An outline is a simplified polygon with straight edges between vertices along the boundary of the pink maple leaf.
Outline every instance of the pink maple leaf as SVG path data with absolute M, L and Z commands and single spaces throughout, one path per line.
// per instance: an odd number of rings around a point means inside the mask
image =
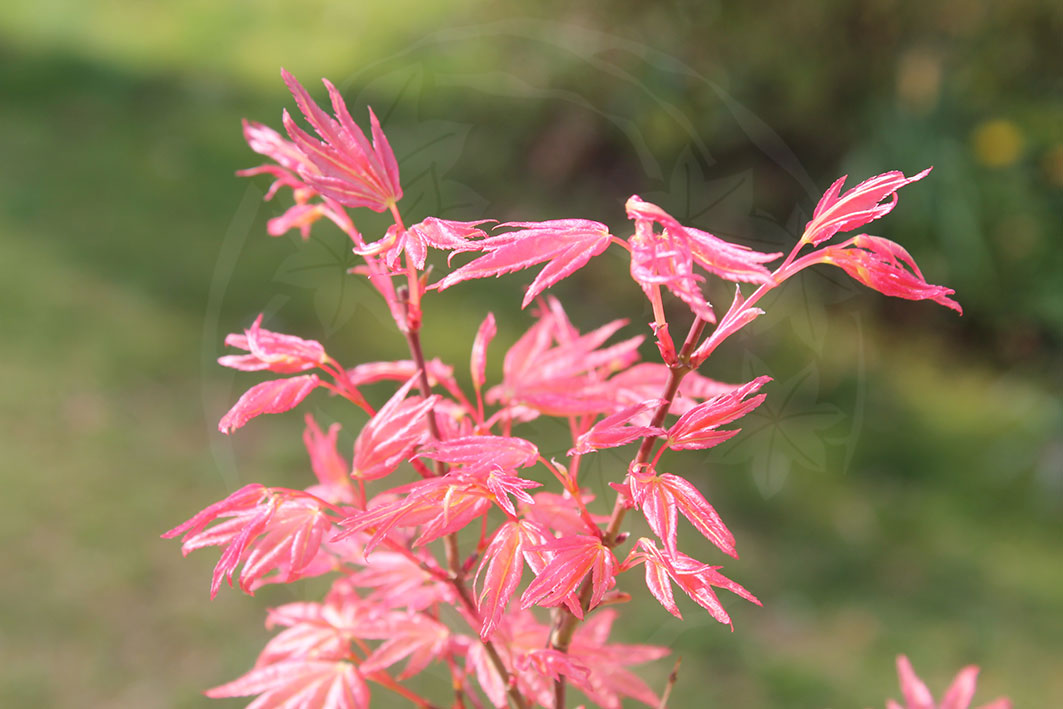
M 614 388 L 619 401 L 625 404 L 637 404 L 659 395 L 666 385 L 670 377 L 669 367 L 658 363 L 645 362 L 636 364 L 612 377 L 609 381 L 610 386 Z M 678 392 L 670 409 L 671 414 L 680 415 L 697 405 L 699 401 L 726 393 L 735 389 L 738 385 L 720 382 L 704 376 L 696 372 L 690 372 L 683 378 Z M 647 424 L 652 416 L 647 412 L 642 421 L 635 419 L 636 423 Z
M 295 144 L 264 124 L 244 119 L 242 122 L 243 134 L 248 145 L 254 152 L 272 159 L 289 175 L 293 173 L 297 174 L 303 171 L 315 171 L 313 164 L 298 148 Z M 273 196 L 269 194 L 267 199 Z
M 587 611 L 599 604 L 607 591 L 615 585 L 615 578 L 618 568 L 617 561 L 611 550 L 597 536 L 575 535 L 553 540 L 537 548 L 542 551 L 548 552 L 553 556 L 527 588 L 521 598 L 521 608 L 526 609 L 533 605 L 548 607 L 565 604 L 573 614 L 582 620 L 584 610 L 575 595 L 578 586 L 589 572 L 592 576 L 592 592 Z
M 534 464 L 538 458 L 539 452 L 534 444 L 524 439 L 512 436 L 502 436 L 484 435 L 482 436 L 468 436 L 439 441 L 431 441 L 420 447 L 416 455 L 447 463 L 461 465 L 466 472 L 472 473 L 490 470 L 497 468 L 503 471 L 508 471 Z
M 243 131 L 245 139 L 252 150 L 276 161 L 275 165 L 267 164 L 252 168 L 237 171 L 236 175 L 247 177 L 267 174 L 275 178 L 263 198 L 270 201 L 281 187 L 292 188 L 295 204 L 278 217 L 270 219 L 267 224 L 267 232 L 273 236 L 278 236 L 293 228 L 298 228 L 304 240 L 309 237 L 311 225 L 320 218 L 326 215 L 334 205 L 327 197 L 323 202 L 310 202 L 320 194 L 295 175 L 299 173 L 316 173 L 317 169 L 302 153 L 294 143 L 282 137 L 275 131 L 265 125 L 243 120 Z
M 483 555 L 476 577 L 476 582 L 480 584 L 481 591 L 477 596 L 477 605 L 481 618 L 480 637 L 485 640 L 489 639 L 498 625 L 509 601 L 521 581 L 525 559 L 537 571 L 545 567 L 545 561 L 541 553 L 530 551 L 534 547 L 540 547 L 548 543 L 552 537 L 540 524 L 527 520 L 509 519 L 497 530 Z
M 568 491 L 563 494 L 540 492 L 532 496 L 534 504 L 522 505 L 521 512 L 525 518 L 537 522 L 544 527 L 562 535 L 583 534 L 588 531 L 587 523 L 581 513 L 580 506 Z M 595 496 L 586 490 L 580 490 L 580 499 L 585 507 L 594 500 Z M 608 515 L 590 515 L 591 521 L 600 524 L 608 521 Z
M 703 535 L 729 556 L 737 558 L 734 538 L 715 510 L 693 484 L 679 476 L 667 473 L 659 474 L 652 470 L 629 473 L 627 481 L 632 500 L 641 510 L 649 525 L 670 551 L 677 549 L 677 512 L 681 512 Z
M 493 313 L 489 313 L 479 327 L 475 336 L 470 357 L 470 370 L 474 387 L 479 393 L 485 381 L 487 347 L 497 334 L 497 327 Z
M 351 482 L 349 465 L 337 451 L 337 439 L 341 424 L 335 423 L 330 426 L 327 433 L 323 433 L 311 414 L 305 416 L 306 427 L 303 434 L 303 441 L 308 453 L 313 471 L 318 480 L 318 485 L 308 489 L 310 493 L 329 501 L 351 503 L 359 501 L 357 492 Z
M 745 398 L 756 392 L 767 382 L 772 381 L 770 377 L 762 376 L 727 393 L 716 396 L 694 407 L 682 415 L 668 431 L 666 445 L 675 450 L 701 449 L 713 447 L 737 434 L 741 429 L 722 431 L 715 430 L 720 426 L 731 422 L 745 415 L 760 405 L 766 397 L 762 393 L 749 399 Z
M 454 603 L 457 599 L 452 586 L 443 582 L 425 567 L 434 567 L 435 563 L 428 553 L 411 558 L 411 554 L 385 551 L 380 550 L 365 558 L 365 567 L 349 576 L 350 580 L 357 587 L 373 589 L 372 594 L 366 599 L 387 607 L 402 607 L 412 611 L 419 611 L 438 603 Z
M 847 176 L 842 176 L 826 191 L 815 208 L 812 218 L 805 227 L 802 242 L 817 245 L 829 239 L 839 232 L 854 230 L 889 213 L 895 206 L 898 199 L 896 193 L 903 186 L 922 179 L 933 169 L 928 168 L 907 179 L 900 171 L 890 171 L 864 181 L 838 197 Z M 889 202 L 881 203 L 889 197 Z
M 664 403 L 662 399 L 651 399 L 625 408 L 602 419 L 577 438 L 575 447 L 568 451 L 567 455 L 586 454 L 600 449 L 621 446 L 646 436 L 659 436 L 666 432 L 662 428 L 655 427 L 632 425 L 633 419 L 643 417 L 649 410 L 654 409 Z
M 368 674 L 385 669 L 409 656 L 408 664 L 398 679 L 404 679 L 419 673 L 432 661 L 440 658 L 447 648 L 451 633 L 446 626 L 421 613 L 394 613 L 386 618 L 363 624 L 358 631 L 362 638 L 386 639 L 360 666 L 361 671 Z
M 905 702 L 903 706 L 891 700 L 887 701 L 887 709 L 968 709 L 976 690 L 976 682 L 979 668 L 973 665 L 966 667 L 959 672 L 945 694 L 940 704 L 936 703 L 928 688 L 915 673 L 906 655 L 899 655 L 896 662 L 902 692 Z M 1008 698 L 1000 698 L 982 706 L 979 709 L 1011 709 L 1012 703 Z
M 763 264 L 779 258 L 781 253 L 761 253 L 740 245 L 729 243 L 706 232 L 682 225 L 662 208 L 634 195 L 628 199 L 625 207 L 629 218 L 635 221 L 636 232 L 628 241 L 632 253 L 631 274 L 657 308 L 659 304 L 658 287 L 664 286 L 689 306 L 694 314 L 708 322 L 715 322 L 715 314 L 701 292 L 700 282 L 704 279 L 693 271 L 694 263 L 707 271 L 727 280 L 744 282 L 765 283 L 772 274 Z M 653 223 L 660 224 L 663 230 L 660 234 L 655 233 Z
M 314 561 L 321 544 L 333 525 L 317 498 L 295 491 L 267 488 L 260 485 L 247 485 L 223 500 L 209 506 L 182 524 L 163 534 L 163 538 L 173 538 L 183 534 L 182 552 L 186 555 L 193 550 L 209 546 L 223 546 L 224 550 L 214 570 L 211 587 L 211 598 L 215 597 L 224 577 L 231 585 L 237 568 L 243 564 L 239 577 L 240 588 L 249 594 L 263 577 L 275 570 L 285 583 L 301 577 Z M 224 519 L 211 527 L 206 526 L 220 519 Z
M 440 478 L 425 479 L 400 488 L 408 493 L 405 497 L 373 506 L 366 510 L 357 512 L 339 523 L 347 528 L 334 538 L 341 539 L 362 531 L 372 531 L 372 536 L 365 545 L 366 554 L 396 529 L 422 526 L 421 535 L 412 542 L 413 546 L 426 544 L 446 534 L 457 532 L 489 509 L 492 500 L 490 494 L 476 485 L 471 485 L 451 473 Z
M 205 691 L 206 697 L 217 698 L 260 695 L 249 707 L 258 709 L 369 709 L 370 689 L 356 666 L 348 661 L 300 659 L 280 662 L 255 668 L 236 680 Z
M 346 371 L 346 380 L 354 387 L 375 383 L 381 381 L 394 381 L 405 382 L 419 373 L 418 367 L 416 363 L 411 360 L 398 360 L 362 363 Z M 453 393 L 459 389 L 453 374 L 453 368 L 436 357 L 424 363 L 430 386 L 442 385 L 447 391 Z
M 691 362 L 698 367 L 725 339 L 744 327 L 764 313 L 762 309 L 746 305 L 746 300 L 742 294 L 740 288 L 736 286 L 734 299 L 728 311 L 709 337 L 699 345 L 691 357 Z
M 521 307 L 526 307 L 540 293 L 581 268 L 592 258 L 605 250 L 613 237 L 605 224 L 583 219 L 562 219 L 539 222 L 510 222 L 499 226 L 505 228 L 515 227 L 520 230 L 505 233 L 482 240 L 477 245 L 485 254 L 449 274 L 438 283 L 437 287 L 442 290 L 466 280 L 496 276 L 548 262 L 526 291 Z
M 418 397 L 405 398 L 416 381 L 412 376 L 365 425 L 355 442 L 351 476 L 363 480 L 372 480 L 387 476 L 409 457 L 413 449 L 429 437 L 425 418 L 441 397 L 435 395 L 425 399 Z
M 885 238 L 861 234 L 837 246 L 829 246 L 807 255 L 808 262 L 818 262 L 836 265 L 857 281 L 888 296 L 898 297 L 913 300 L 931 300 L 962 314 L 962 307 L 950 297 L 955 291 L 946 287 L 928 284 L 911 255 L 900 245 Z
M 613 321 L 585 335 L 580 335 L 570 323 L 556 300 L 548 299 L 539 319 L 509 350 L 504 358 L 502 383 L 486 392 L 488 402 L 518 403 L 550 415 L 570 415 L 611 411 L 617 407 L 615 390 L 607 380 L 609 375 L 630 366 L 638 357 L 637 349 L 644 338 L 636 337 L 608 347 L 601 346 L 627 322 L 622 320 Z
M 621 709 L 623 696 L 627 696 L 654 707 L 659 706 L 659 700 L 655 693 L 635 674 L 626 669 L 627 666 L 656 660 L 669 654 L 668 648 L 658 646 L 613 644 L 607 642 L 611 627 L 619 615 L 614 609 L 604 609 L 594 614 L 576 631 L 569 649 L 570 655 L 580 661 L 589 671 L 584 683 L 579 685 L 593 702 L 607 709 Z
M 642 562 L 646 563 L 645 575 L 647 587 L 657 600 L 672 614 L 678 618 L 683 618 L 672 595 L 671 582 L 675 583 L 697 603 L 708 611 L 713 618 L 721 623 L 730 624 L 731 620 L 712 588 L 717 587 L 726 589 L 760 606 L 760 601 L 740 585 L 725 577 L 717 571 L 720 567 L 703 564 L 680 552 L 661 551 L 648 539 L 640 538 L 635 548 L 621 567 L 626 569 Z
M 332 603 L 295 602 L 268 610 L 266 628 L 281 626 L 286 628 L 268 642 L 256 661 L 255 668 L 285 661 L 313 659 L 318 660 L 339 660 L 349 658 L 351 639 L 358 637 L 357 627 L 366 611 L 350 603 L 337 604 Z
M 379 241 L 364 248 L 356 248 L 355 252 L 363 256 L 383 253 L 385 262 L 389 268 L 396 269 L 399 265 L 399 257 L 404 251 L 418 270 L 424 270 L 428 246 L 451 252 L 451 256 L 456 253 L 481 250 L 480 242 L 472 239 L 481 239 L 488 236 L 476 226 L 492 220 L 487 219 L 467 222 L 444 220 L 429 216 L 426 220 L 403 230 L 395 224 L 388 228 L 386 236 Z
M 266 381 L 252 387 L 245 392 L 236 403 L 220 420 L 218 426 L 220 432 L 228 434 L 244 425 L 251 419 L 263 414 L 279 413 L 287 411 L 298 405 L 310 392 L 322 383 L 316 373 L 283 379 Z
M 525 656 L 543 648 L 547 643 L 550 632 L 549 628 L 539 623 L 530 611 L 511 611 L 503 616 L 494 636 L 493 641 L 506 669 L 522 695 L 544 706 L 553 706 L 553 684 L 539 672 L 533 663 L 524 660 Z M 493 705 L 501 709 L 507 706 L 506 685 L 494 664 L 490 661 L 482 643 L 476 643 L 469 649 L 467 663 Z
M 520 502 L 526 504 L 533 503 L 532 497 L 525 490 L 541 486 L 541 483 L 522 478 L 517 475 L 508 473 L 496 465 L 488 469 L 482 468 L 471 471 L 464 469 L 452 471 L 445 478 L 451 486 L 465 495 L 476 495 L 492 501 L 510 516 L 516 516 L 516 509 L 510 497 L 514 497 Z
M 335 117 L 331 117 L 312 100 L 307 92 L 291 74 L 282 69 L 282 76 L 301 111 L 322 140 L 317 140 L 297 126 L 285 109 L 282 119 L 290 138 L 317 170 L 298 167 L 300 177 L 322 194 L 347 207 L 367 207 L 378 212 L 386 211 L 402 197 L 397 164 L 394 154 L 371 107 L 369 111 L 373 143 L 371 147 L 362 130 L 352 119 L 340 94 L 328 80 L 323 80 L 330 96 Z
M 525 672 L 532 670 L 544 677 L 556 682 L 563 675 L 570 679 L 575 686 L 586 691 L 590 690 L 589 676 L 591 671 L 585 664 L 568 653 L 549 648 L 535 648 L 521 655 L 515 664 L 517 669 Z

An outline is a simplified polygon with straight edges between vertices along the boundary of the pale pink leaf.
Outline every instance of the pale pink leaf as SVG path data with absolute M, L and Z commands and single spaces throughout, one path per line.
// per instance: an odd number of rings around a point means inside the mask
M 897 203 L 897 190 L 906 185 L 921 179 L 931 172 L 930 167 L 909 178 L 898 171 L 883 173 L 862 182 L 839 197 L 846 176 L 841 177 L 826 191 L 814 210 L 813 216 L 806 226 L 802 241 L 817 245 L 829 239 L 839 232 L 853 230 L 883 216 L 891 211 Z M 889 197 L 889 202 L 881 203 Z
M 474 340 L 470 361 L 470 371 L 474 386 L 479 392 L 485 381 L 487 347 L 497 334 L 497 327 L 493 313 L 489 313 L 479 327 Z
M 548 262 L 546 267 L 540 272 L 526 292 L 522 307 L 526 307 L 538 294 L 570 275 L 607 248 L 612 238 L 605 224 L 583 219 L 564 219 L 540 222 L 511 222 L 500 227 L 515 227 L 520 230 L 493 236 L 478 242 L 479 248 L 487 253 L 447 275 L 436 286 L 442 290 L 466 280 L 496 276 Z
M 418 450 L 417 455 L 447 463 L 461 465 L 468 471 L 481 471 L 496 468 L 506 471 L 534 464 L 538 457 L 538 449 L 532 442 L 517 437 L 485 435 L 483 436 L 470 436 L 440 441 L 429 441 Z
M 260 695 L 249 707 L 256 709 L 280 708 L 289 709 L 369 709 L 370 690 L 355 664 L 342 661 L 297 660 L 280 662 L 253 669 L 238 679 L 206 691 L 206 696 L 214 698 Z
M 308 374 L 284 379 L 267 381 L 256 385 L 244 393 L 232 408 L 220 419 L 218 427 L 220 431 L 227 434 L 244 425 L 251 419 L 260 415 L 285 412 L 295 407 L 314 389 L 321 384 L 317 374 Z

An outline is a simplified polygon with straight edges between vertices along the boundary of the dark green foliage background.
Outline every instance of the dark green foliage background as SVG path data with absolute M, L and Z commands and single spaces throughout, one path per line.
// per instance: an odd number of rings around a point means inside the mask
M 626 230 L 622 201 L 635 191 L 705 228 L 766 250 L 794 239 L 821 191 L 839 175 L 936 167 L 928 179 L 903 191 L 897 212 L 873 228 L 910 248 L 931 281 L 954 286 L 966 315 L 864 292 L 826 271 L 787 285 L 762 324 L 715 356 L 708 375 L 734 382 L 770 373 L 769 400 L 735 441 L 712 451 L 665 458 L 664 466 L 694 478 L 735 532 L 742 558 L 724 569 L 765 601 L 763 610 L 727 597 L 734 634 L 686 604 L 682 624 L 647 599 L 638 577 L 624 580 L 636 599 L 616 634 L 623 641 L 672 644 L 685 659 L 673 707 L 865 707 L 898 695 L 891 662 L 903 651 L 938 692 L 964 663 L 982 665 L 980 701 L 1008 692 L 1020 707 L 1063 706 L 1063 524 L 1063 252 L 1060 229 L 1063 200 L 1063 11 L 1053 2 L 803 3 L 590 3 L 386 2 L 34 2 L 16 0 L 0 6 L 0 477 L 0 666 L 0 706 L 218 707 L 197 693 L 247 670 L 268 635 L 261 625 L 264 608 L 320 592 L 320 583 L 264 590 L 253 600 L 227 590 L 208 603 L 210 552 L 186 559 L 158 534 L 245 482 L 302 485 L 309 479 L 297 413 L 258 420 L 228 440 L 215 431 L 216 419 L 255 378 L 215 367 L 223 337 L 266 309 L 274 328 L 321 340 L 345 364 L 404 355 L 374 294 L 342 272 L 352 264 L 340 235 L 324 226 L 309 244 L 264 234 L 281 205 L 259 201 L 266 182 L 238 180 L 232 172 L 257 163 L 238 133 L 241 116 L 280 126 L 280 108 L 293 106 L 277 74 L 286 65 L 321 97 L 317 76 L 335 79 L 359 118 L 368 100 L 381 113 L 403 168 L 407 217 L 539 219 L 584 215 Z M 531 321 L 516 308 L 527 274 L 458 288 L 428 300 L 425 348 L 465 371 L 471 334 L 489 308 L 501 321 L 489 372 L 497 378 L 503 350 Z M 557 290 L 581 329 L 627 314 L 639 333 L 649 316 L 618 255 L 603 257 Z M 605 508 L 624 467 L 624 452 L 587 459 L 584 475 Z M 320 396 L 307 405 L 324 420 L 343 420 L 348 446 L 361 419 Z M 565 450 L 562 428 L 540 423 L 529 430 L 549 453 Z M 703 559 L 725 562 L 684 526 L 680 536 Z M 670 667 L 662 663 L 645 674 L 659 688 Z M 369 236 L 383 223 L 369 214 L 357 222 Z M 725 304 L 728 289 L 712 286 L 713 301 Z M 438 674 L 423 686 L 446 689 Z

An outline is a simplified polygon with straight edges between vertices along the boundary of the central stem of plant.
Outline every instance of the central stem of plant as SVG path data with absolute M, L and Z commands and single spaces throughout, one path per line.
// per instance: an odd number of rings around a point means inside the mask
M 473 619 L 478 618 L 478 609 L 465 584 L 465 573 L 461 562 L 456 533 L 443 536 L 449 579 L 459 597 Z M 515 709 L 529 709 L 527 704 L 509 673 L 501 656 L 491 641 L 481 640 L 491 662 L 506 686 L 510 705 Z M 426 398 L 431 395 L 431 386 L 429 380 L 418 328 L 410 327 L 405 334 L 412 359 L 417 368 L 418 384 L 422 397 Z M 442 441 L 442 436 L 434 410 L 429 412 L 427 418 L 430 435 L 437 441 Z M 437 460 L 434 463 L 434 472 L 439 478 L 446 474 L 448 469 L 446 464 Z M 399 295 L 407 309 L 409 308 L 409 293 L 400 288 Z
M 670 409 L 683 379 L 691 370 L 690 357 L 701 337 L 707 322 L 696 317 L 678 355 L 678 363 L 670 368 L 668 380 L 661 398 L 662 402 L 654 412 L 650 426 L 659 429 Z M 580 620 L 564 606 L 559 606 L 555 625 L 550 636 L 549 647 L 567 653 Z M 602 543 L 610 549 L 616 546 L 621 526 L 627 509 L 622 494 L 618 494 L 609 522 L 603 534 Z M 658 436 L 650 435 L 644 438 L 632 464 L 633 469 L 649 462 L 653 446 Z M 560 675 L 555 684 L 555 709 L 564 709 L 566 689 L 565 675 Z M 593 590 L 591 581 L 587 578 L 581 588 L 579 602 L 586 612 Z

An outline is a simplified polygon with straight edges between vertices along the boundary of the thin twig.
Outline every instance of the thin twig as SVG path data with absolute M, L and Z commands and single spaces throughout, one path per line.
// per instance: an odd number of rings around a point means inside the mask
M 656 709 L 666 709 L 670 695 L 678 679 L 678 674 L 682 659 L 680 655 L 677 659 L 669 676 L 664 690 L 662 693 L 661 698 Z

